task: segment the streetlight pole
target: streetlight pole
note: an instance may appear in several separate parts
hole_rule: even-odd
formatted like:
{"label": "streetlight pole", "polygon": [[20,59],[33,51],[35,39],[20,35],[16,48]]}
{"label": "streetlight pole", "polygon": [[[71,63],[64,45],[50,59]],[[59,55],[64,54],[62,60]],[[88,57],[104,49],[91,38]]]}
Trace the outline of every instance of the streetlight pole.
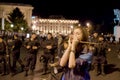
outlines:
{"label": "streetlight pole", "polygon": [[4,12],[3,10],[2,19],[2,30],[4,30]]}

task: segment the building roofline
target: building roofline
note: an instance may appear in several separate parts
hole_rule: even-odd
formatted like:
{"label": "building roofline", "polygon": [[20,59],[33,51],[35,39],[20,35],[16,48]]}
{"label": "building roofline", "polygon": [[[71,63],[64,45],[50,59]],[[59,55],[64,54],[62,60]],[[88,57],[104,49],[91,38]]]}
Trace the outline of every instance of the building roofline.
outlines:
{"label": "building roofline", "polygon": [[0,2],[0,5],[6,5],[19,6],[24,6],[29,7],[33,7],[33,6],[29,4],[19,3],[12,3]]}

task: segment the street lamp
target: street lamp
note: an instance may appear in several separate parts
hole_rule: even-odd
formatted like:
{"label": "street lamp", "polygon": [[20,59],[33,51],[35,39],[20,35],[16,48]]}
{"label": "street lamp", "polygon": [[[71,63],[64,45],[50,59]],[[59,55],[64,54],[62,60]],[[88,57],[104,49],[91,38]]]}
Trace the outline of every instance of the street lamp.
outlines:
{"label": "street lamp", "polygon": [[14,26],[15,25],[11,24],[10,27],[13,28]]}
{"label": "street lamp", "polygon": [[71,25],[70,28],[73,29],[73,25]]}
{"label": "street lamp", "polygon": [[86,24],[86,28],[88,32],[89,36],[90,35],[93,29],[93,27],[90,22],[87,22]]}
{"label": "street lamp", "polygon": [[23,26],[22,28],[21,26],[21,30],[24,30]]}
{"label": "street lamp", "polygon": [[91,25],[88,21],[86,24],[87,27],[90,27]]}

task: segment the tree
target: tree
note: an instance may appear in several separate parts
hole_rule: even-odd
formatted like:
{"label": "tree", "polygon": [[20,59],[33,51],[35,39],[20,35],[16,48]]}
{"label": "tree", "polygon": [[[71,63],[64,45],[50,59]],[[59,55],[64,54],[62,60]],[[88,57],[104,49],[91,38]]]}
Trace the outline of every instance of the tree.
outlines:
{"label": "tree", "polygon": [[27,22],[24,18],[24,14],[18,9],[20,8],[16,8],[12,11],[14,12],[9,13],[8,20],[9,18],[10,23],[14,25],[13,29],[12,27],[13,31],[17,32],[21,31],[25,32],[28,28],[28,26]]}

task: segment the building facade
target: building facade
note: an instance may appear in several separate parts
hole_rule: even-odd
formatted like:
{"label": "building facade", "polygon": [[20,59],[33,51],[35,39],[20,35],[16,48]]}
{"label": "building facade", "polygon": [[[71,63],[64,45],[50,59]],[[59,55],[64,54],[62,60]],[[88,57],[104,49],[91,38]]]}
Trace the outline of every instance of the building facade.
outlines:
{"label": "building facade", "polygon": [[35,17],[33,17],[32,20],[32,27],[33,31],[40,33],[39,32],[47,33],[51,32],[49,33],[55,33],[66,34],[64,35],[71,33],[72,30],[75,24],[79,24],[79,20],[74,20],[60,19],[43,19]]}
{"label": "building facade", "polygon": [[12,11],[16,8],[19,8],[20,10],[24,15],[25,20],[27,21],[28,25],[29,26],[31,27],[32,18],[31,20],[32,15],[32,11],[34,8],[30,5],[24,4],[10,3],[0,3],[0,18],[1,18],[5,17],[3,18],[7,19],[7,17],[11,11]]}

